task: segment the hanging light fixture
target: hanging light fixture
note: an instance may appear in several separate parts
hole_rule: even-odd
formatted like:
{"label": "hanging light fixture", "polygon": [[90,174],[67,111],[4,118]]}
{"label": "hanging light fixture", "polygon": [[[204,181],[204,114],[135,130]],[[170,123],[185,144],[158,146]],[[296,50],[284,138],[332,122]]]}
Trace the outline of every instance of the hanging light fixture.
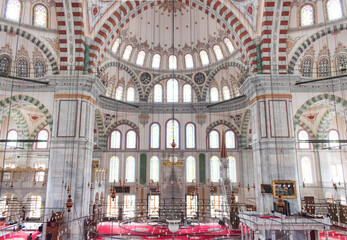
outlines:
{"label": "hanging light fixture", "polygon": [[71,212],[71,209],[74,204],[71,197],[70,191],[70,187],[68,185],[67,191],[68,195],[68,199],[65,205],[66,205],[68,213],[69,212]]}

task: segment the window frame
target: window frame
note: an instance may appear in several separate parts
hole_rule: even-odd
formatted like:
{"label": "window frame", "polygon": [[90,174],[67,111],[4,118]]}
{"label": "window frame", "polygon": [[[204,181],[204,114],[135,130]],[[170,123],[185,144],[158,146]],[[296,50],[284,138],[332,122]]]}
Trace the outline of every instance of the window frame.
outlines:
{"label": "window frame", "polygon": [[[317,21],[316,20],[316,9],[314,5],[310,3],[306,2],[302,4],[298,9],[298,22],[299,22],[298,26],[303,27],[309,27],[315,25]],[[302,25],[302,9],[307,6],[313,7],[312,8],[312,24],[308,25]]]}
{"label": "window frame", "polygon": [[[185,160],[185,179],[186,183],[189,183],[190,184],[195,182],[196,184],[197,180],[197,173],[196,175],[197,167],[197,162],[195,157],[191,155],[189,155]],[[192,181],[188,181],[188,159],[192,159],[194,164],[194,170],[195,170],[192,175]]]}
{"label": "window frame", "polygon": [[[124,179],[126,183],[135,183],[136,179],[136,158],[134,156],[130,155],[131,156],[127,156],[127,158],[125,160],[125,174]],[[133,171],[134,177],[133,181],[128,181],[130,180],[126,178],[129,176],[127,176],[128,171],[127,167],[129,166],[127,166],[129,158],[133,158],[134,162],[134,167]]]}
{"label": "window frame", "polygon": [[[198,219],[199,217],[199,195],[197,194],[193,195],[188,193],[186,194],[185,195],[185,213],[187,220],[188,218],[193,219]],[[188,197],[190,197],[194,199],[196,203],[196,214],[195,216],[191,215],[188,216]],[[194,209],[192,206],[189,210],[191,213]]]}
{"label": "window frame", "polygon": [[[120,47],[122,43],[122,38],[119,37],[117,38],[116,39],[113,43],[111,48],[111,52],[116,55],[119,50],[120,52]],[[118,43],[118,47],[117,47],[116,51],[113,51],[114,46],[117,42]],[[121,55],[120,53],[119,56]]]}
{"label": "window frame", "polygon": [[[108,138],[109,139],[108,142],[109,142],[108,145],[108,149],[122,149],[122,131],[121,133],[120,129],[116,128],[113,128],[110,132]],[[118,131],[120,134],[120,141],[119,148],[111,148],[111,136],[114,131]]]}
{"label": "window frame", "polygon": [[[149,149],[161,149],[161,127],[159,123],[160,122],[154,122],[150,124],[150,128],[148,129],[150,129],[149,140]],[[152,126],[154,125],[157,124],[159,128],[159,134],[158,138],[159,136],[158,142],[159,140],[159,144],[158,148],[153,148],[151,142],[152,144]]]}
{"label": "window frame", "polygon": [[[300,129],[297,133],[297,137],[298,141],[300,141],[300,140],[299,136],[300,132],[306,132],[308,137],[308,141],[309,139],[310,141],[311,137],[308,131],[304,129]],[[304,148],[300,147],[300,143],[298,142],[298,149],[301,150],[310,150],[311,148],[311,143],[308,143],[309,147],[308,148]]]}
{"label": "window frame", "polygon": [[16,144],[16,146],[12,147],[13,146],[9,147],[8,148],[8,144],[6,142],[5,148],[8,149],[17,148],[18,147],[18,138],[19,134],[18,136],[18,131],[15,129],[11,129],[7,132],[6,137],[7,141],[8,139],[8,135],[11,131],[15,131],[17,135],[17,140],[16,138],[17,141],[15,142]]}
{"label": "window frame", "polygon": [[[125,138],[125,149],[133,150],[134,149],[138,149],[138,143],[139,139],[138,138],[138,134],[136,130],[132,128],[133,129],[129,129],[126,131]],[[135,147],[133,148],[129,148],[128,145],[128,133],[131,132],[132,130],[135,134]]]}
{"label": "window frame", "polygon": [[231,149],[234,150],[238,149],[238,140],[236,132],[231,128],[228,128],[225,132],[225,144],[226,144],[226,140],[227,132],[229,131],[233,132],[234,136],[234,140],[235,146],[234,148],[228,148],[227,145],[226,146],[227,149]]}
{"label": "window frame", "polygon": [[328,21],[336,21],[341,20],[344,16],[344,10],[343,5],[341,1],[342,0],[338,0],[340,4],[341,12],[341,16],[340,18],[332,19],[332,20],[329,18],[329,14],[328,5],[329,1],[330,1],[332,0],[327,0],[325,3],[325,4],[326,20]]}
{"label": "window frame", "polygon": [[[208,146],[207,144],[207,149],[212,150],[220,149],[221,146],[219,145],[221,144],[220,139],[220,132],[216,129],[214,128],[210,130],[207,135],[207,140]],[[217,132],[218,136],[218,147],[216,148],[211,148],[210,145],[210,135],[212,131],[213,133],[213,131]]]}
{"label": "window frame", "polygon": [[[127,44],[125,48],[124,49],[121,59],[125,61],[130,61],[131,58],[134,51],[134,46],[131,44]],[[125,56],[124,56],[128,47],[132,49],[131,50],[129,56],[125,58]]]}
{"label": "window frame", "polygon": [[[192,86],[188,83],[187,83],[183,85],[182,90],[182,94],[183,92],[182,97],[182,102],[185,103],[192,103],[193,101],[193,90]],[[190,101],[184,101],[186,100],[185,97],[185,88],[188,88],[185,86],[189,86],[190,88]]]}
{"label": "window frame", "polygon": [[9,54],[3,53],[1,54],[0,55],[0,59],[4,57],[5,58],[7,58],[9,65],[8,72],[7,70],[6,76],[11,76],[12,67],[12,63],[13,61],[11,57],[12,56],[7,55]]}
{"label": "window frame", "polygon": [[6,2],[4,16],[5,19],[15,22],[19,22],[21,20],[22,10],[22,5],[23,5],[21,0],[18,0],[18,1],[20,5],[18,20],[13,19],[9,18],[8,18],[7,14],[8,4],[10,0],[7,0]]}
{"label": "window frame", "polygon": [[[201,49],[199,52],[199,56],[201,67],[205,67],[209,65],[210,65],[210,61],[208,51],[204,50],[206,49]],[[205,52],[207,57],[207,59],[208,59],[206,64],[203,63],[203,58],[202,60],[201,52]]]}
{"label": "window frame", "polygon": [[[145,51],[143,50],[142,50],[138,51],[138,52],[135,63],[137,66],[143,67],[145,63],[147,55]],[[142,64],[138,64],[138,61],[140,53],[144,52],[142,53],[144,53],[144,58],[143,56]]]}
{"label": "window frame", "polygon": [[[165,149],[168,150],[172,150],[171,146],[169,149],[167,146],[168,145],[167,140],[168,137],[167,132],[168,134],[167,126],[170,121],[173,120],[177,121],[178,125],[178,140],[179,141],[175,140],[176,145],[175,149],[181,149],[181,141],[180,137],[181,139],[180,128],[180,123],[178,119],[174,118],[171,118],[167,120],[165,124]],[[171,145],[171,142],[170,143]]]}
{"label": "window frame", "polygon": [[[156,219],[160,217],[160,198],[160,194],[153,194],[149,193],[148,195],[147,193],[147,217],[151,219]],[[153,197],[151,196],[157,197],[159,198],[158,201],[158,214],[157,216],[155,215],[150,214],[150,200],[149,198]],[[156,206],[154,206],[154,209],[156,209]]]}
{"label": "window frame", "polygon": [[[330,129],[329,129],[327,134],[328,138],[328,140],[330,140],[330,132],[332,131],[336,131],[338,136],[338,140],[340,140],[340,134],[338,130],[333,128],[332,128]],[[328,145],[329,148],[338,149],[342,148],[341,147],[341,144],[339,143],[335,143],[339,146],[330,146],[330,142],[329,141]]]}
{"label": "window frame", "polygon": [[[30,78],[30,62],[28,58],[21,56],[17,58],[16,61],[16,75],[17,77]],[[20,76],[19,73],[20,68],[19,63],[21,60],[25,60],[27,62],[28,66],[27,73],[29,74],[26,76]]]}
{"label": "window frame", "polygon": [[[161,182],[160,181],[160,160],[158,156],[155,155],[150,158],[149,175],[150,182],[153,181],[153,183]],[[156,182],[155,180],[157,179],[153,179],[152,176],[152,160],[157,160],[158,162],[157,161],[158,165],[158,171],[157,169],[158,178]]]}
{"label": "window frame", "polygon": [[[159,83],[158,83],[154,85],[153,88],[153,102],[156,103],[163,103],[163,85]],[[156,94],[155,96],[155,89],[157,88],[155,88],[157,85],[161,87],[161,95],[160,100],[162,101],[155,101],[156,97],[155,99]]]}
{"label": "window frame", "polygon": [[[216,61],[218,61],[218,62],[223,60],[225,58],[224,55],[222,48],[217,44],[214,44],[212,48]],[[220,50],[221,56],[221,58],[218,57],[216,51],[217,51]],[[217,50],[215,49],[216,47],[217,49]]]}
{"label": "window frame", "polygon": [[[188,70],[194,69],[194,58],[192,54],[188,53],[184,55],[185,69]],[[187,61],[186,56],[189,55],[191,56],[192,64],[192,66],[191,67],[187,67]]]}
{"label": "window frame", "polygon": [[[126,91],[126,101],[129,102],[135,102],[135,96],[136,94],[135,87],[131,86],[129,86]],[[133,100],[129,100],[128,98],[129,94],[129,90],[132,89],[133,89]]]}
{"label": "window frame", "polygon": [[38,137],[40,133],[40,132],[44,131],[47,132],[47,146],[44,148],[40,148],[36,147],[38,146],[38,141],[35,145],[35,149],[48,149],[49,147],[48,140],[49,142],[49,131],[47,129],[43,128],[41,129],[37,132],[37,133],[35,137],[35,139],[39,140]]}
{"label": "window frame", "polygon": [[[155,70],[159,70],[161,67],[162,62],[161,59],[162,61],[162,56],[158,53],[154,54],[153,55],[151,64],[151,68]],[[155,58],[155,57],[159,56],[159,61],[158,66],[153,67],[155,66],[153,66],[154,64],[153,65]]]}
{"label": "window frame", "polygon": [[[109,169],[108,173],[109,171],[108,181],[109,183],[118,182],[120,181],[120,160],[118,156],[113,156],[109,158]],[[109,181],[111,180],[111,173],[116,172],[115,170],[112,171],[110,170],[114,168],[111,168],[111,163],[113,160],[114,159],[118,161],[117,172],[118,178],[119,179],[113,179],[113,178],[112,176],[113,181]]]}
{"label": "window frame", "polygon": [[[330,56],[324,55],[318,57],[316,65],[317,69],[317,77],[327,77],[331,76],[331,61],[329,57]],[[328,75],[326,76],[321,76],[320,74],[319,67],[320,69],[320,64],[321,60],[324,60],[322,59],[327,59],[328,61]]]}
{"label": "window frame", "polygon": [[[39,3],[35,3],[32,8],[32,25],[38,27],[44,28],[48,28],[49,26],[49,16],[48,7],[42,2],[37,2]],[[37,25],[35,25],[35,8],[40,5],[43,6],[46,10],[46,25],[45,27]]]}
{"label": "window frame", "polygon": [[[196,134],[197,136],[196,131],[196,126],[194,122],[187,122],[185,125],[185,149],[197,149],[196,142],[197,142],[196,139],[197,139]],[[194,147],[192,148],[187,147],[187,126],[190,125],[191,123],[194,127]]]}

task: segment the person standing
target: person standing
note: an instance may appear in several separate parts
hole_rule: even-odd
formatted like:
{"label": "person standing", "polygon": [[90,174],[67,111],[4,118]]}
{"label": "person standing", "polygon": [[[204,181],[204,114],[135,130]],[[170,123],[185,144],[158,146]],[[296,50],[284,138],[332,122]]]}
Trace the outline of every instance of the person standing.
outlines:
{"label": "person standing", "polygon": [[32,237],[32,233],[30,233],[30,234],[27,238],[27,240],[33,240]]}

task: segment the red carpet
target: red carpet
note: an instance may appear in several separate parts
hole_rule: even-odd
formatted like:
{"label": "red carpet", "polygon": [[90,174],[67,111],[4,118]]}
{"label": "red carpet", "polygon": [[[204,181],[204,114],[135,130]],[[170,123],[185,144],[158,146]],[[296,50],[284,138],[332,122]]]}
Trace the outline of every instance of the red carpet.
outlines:
{"label": "red carpet", "polygon": [[[105,236],[128,235],[141,237],[143,239],[172,239],[172,234],[166,226],[152,226],[144,224],[121,224],[119,228],[118,223],[104,222],[98,226],[98,233],[99,233]],[[179,240],[190,239],[212,239],[217,237],[226,236],[239,236],[241,231],[230,231],[227,227],[216,224],[210,224],[208,225],[201,225],[188,227],[182,227],[179,231],[175,233],[175,239],[181,239]],[[98,239],[100,240],[104,239],[101,235]]]}
{"label": "red carpet", "polygon": [[20,231],[16,232],[13,232],[1,237],[0,236],[0,240],[9,239],[22,239],[26,240],[30,233],[32,233],[33,240],[35,239],[35,237],[42,233],[40,233],[36,231],[37,232],[27,231]]}
{"label": "red carpet", "polygon": [[[339,240],[347,240],[347,233],[341,233],[333,231],[330,231],[329,234],[329,240],[334,240],[332,239]],[[321,240],[325,240],[325,233],[323,232],[324,233],[320,233],[320,238]]]}

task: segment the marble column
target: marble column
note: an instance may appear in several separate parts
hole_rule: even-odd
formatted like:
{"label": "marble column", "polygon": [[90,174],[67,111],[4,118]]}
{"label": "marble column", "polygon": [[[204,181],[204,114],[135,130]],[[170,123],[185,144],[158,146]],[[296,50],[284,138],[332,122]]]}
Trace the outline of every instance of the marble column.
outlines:
{"label": "marble column", "polygon": [[[89,215],[90,193],[88,184],[91,180],[95,110],[96,103],[98,96],[106,91],[100,81],[87,76],[68,76],[64,77],[60,76],[50,78],[50,84],[55,86],[54,105],[54,117],[52,135],[50,146],[50,153],[45,210],[45,219],[49,218],[52,211],[64,211],[65,222],[68,222],[64,235],[64,239],[79,239],[83,238],[84,230],[84,219]],[[70,190],[71,197],[74,204],[70,212],[67,212],[65,204],[68,199],[68,193],[65,184]]]}
{"label": "marble column", "polygon": [[[261,184],[271,184],[275,180],[288,180],[295,181],[298,185],[298,174],[295,147],[295,138],[293,124],[291,85],[290,84],[295,80],[295,76],[279,75],[257,75],[247,79],[243,84],[240,89],[249,99],[249,107],[251,111],[251,117],[253,160],[254,177],[256,184],[256,197],[257,211],[267,213],[273,210],[273,202],[278,201],[272,195],[266,194],[261,194]],[[298,188],[296,188],[296,197],[291,199],[284,199],[289,201],[292,214],[300,211],[300,198]]]}

